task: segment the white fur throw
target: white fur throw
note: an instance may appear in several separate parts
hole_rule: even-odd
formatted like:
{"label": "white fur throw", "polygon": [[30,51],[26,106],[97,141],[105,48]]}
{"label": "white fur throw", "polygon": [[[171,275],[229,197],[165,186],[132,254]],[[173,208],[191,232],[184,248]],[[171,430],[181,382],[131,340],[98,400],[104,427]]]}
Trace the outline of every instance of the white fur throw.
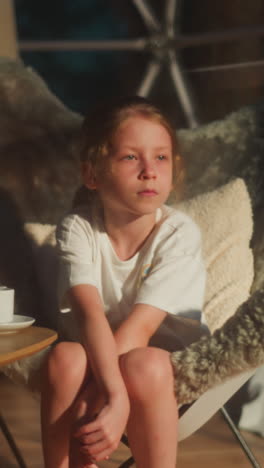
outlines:
{"label": "white fur throw", "polygon": [[55,234],[55,226],[51,224],[28,223],[25,223],[24,227],[26,232],[32,237],[36,246],[40,246],[44,244],[48,244],[55,247],[56,243]]}
{"label": "white fur throw", "polygon": [[248,299],[254,274],[253,254],[250,245],[253,227],[251,204],[247,189],[243,179],[236,179],[211,192],[202,194],[180,204],[179,208],[191,216],[201,229],[203,244],[203,251],[207,272],[207,280],[204,310],[208,326],[211,332],[218,328],[231,316],[242,303]]}

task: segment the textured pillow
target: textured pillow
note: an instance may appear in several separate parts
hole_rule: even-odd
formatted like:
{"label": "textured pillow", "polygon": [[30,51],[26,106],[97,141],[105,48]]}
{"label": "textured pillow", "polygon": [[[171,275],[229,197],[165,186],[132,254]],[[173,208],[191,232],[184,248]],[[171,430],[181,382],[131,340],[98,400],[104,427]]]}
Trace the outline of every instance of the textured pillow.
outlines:
{"label": "textured pillow", "polygon": [[242,303],[248,299],[254,273],[253,256],[250,244],[253,226],[251,204],[248,192],[243,179],[238,178],[215,190],[195,197],[179,204],[178,208],[191,216],[201,229],[203,246],[203,254],[207,270],[207,283],[206,287],[204,311],[208,326],[211,332],[218,328],[231,316]]}

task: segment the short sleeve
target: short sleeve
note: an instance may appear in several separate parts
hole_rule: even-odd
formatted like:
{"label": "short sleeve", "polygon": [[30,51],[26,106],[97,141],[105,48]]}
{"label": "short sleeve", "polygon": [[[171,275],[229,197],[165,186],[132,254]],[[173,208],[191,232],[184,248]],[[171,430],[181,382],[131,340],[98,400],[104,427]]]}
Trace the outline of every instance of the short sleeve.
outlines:
{"label": "short sleeve", "polygon": [[167,223],[166,231],[162,238],[157,244],[149,270],[139,289],[136,299],[136,303],[143,303],[148,304],[166,311],[172,314],[193,318],[200,319],[204,298],[206,274],[201,252],[201,235],[198,227],[190,218],[184,216],[179,224],[176,228],[173,223]]}
{"label": "short sleeve", "polygon": [[56,234],[57,248],[59,259],[58,297],[60,305],[63,307],[66,292],[72,287],[79,284],[89,284],[97,286],[95,278],[94,268],[95,248],[95,243],[93,237],[92,229],[90,223],[74,213],[73,215],[68,215],[57,228]]}

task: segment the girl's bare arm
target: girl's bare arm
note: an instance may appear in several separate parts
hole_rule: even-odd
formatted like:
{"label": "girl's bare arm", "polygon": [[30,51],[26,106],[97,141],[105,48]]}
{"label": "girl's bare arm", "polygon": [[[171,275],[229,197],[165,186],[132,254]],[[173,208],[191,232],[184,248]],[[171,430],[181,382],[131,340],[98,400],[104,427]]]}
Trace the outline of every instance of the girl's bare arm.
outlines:
{"label": "girl's bare arm", "polygon": [[[107,321],[99,294],[96,288],[90,285],[78,285],[71,288],[69,292],[69,298],[78,323],[81,336],[82,343],[86,350],[93,376],[95,380],[98,391],[98,396],[104,397],[105,403],[95,421],[85,424],[81,424],[80,429],[75,432],[75,436],[79,438],[84,445],[84,451],[96,440],[102,441],[101,459],[110,454],[117,446],[126,425],[129,413],[129,402],[125,385],[120,372],[116,342],[110,327]],[[89,421],[89,409],[87,405],[87,413]]]}
{"label": "girl's bare arm", "polygon": [[131,313],[124,322],[123,322],[115,333],[115,337],[118,353],[120,355],[138,347],[143,347],[147,346],[150,339],[165,318],[168,313],[153,306],[146,304],[136,304],[132,309]]}
{"label": "girl's bare arm", "polygon": [[116,345],[113,335],[105,315],[101,299],[96,287],[89,285],[78,285],[71,288],[69,292],[69,297],[79,328],[82,343],[87,352],[92,370],[94,376],[100,389],[108,394],[114,395],[123,389],[123,381],[119,370],[118,361],[118,357]]}

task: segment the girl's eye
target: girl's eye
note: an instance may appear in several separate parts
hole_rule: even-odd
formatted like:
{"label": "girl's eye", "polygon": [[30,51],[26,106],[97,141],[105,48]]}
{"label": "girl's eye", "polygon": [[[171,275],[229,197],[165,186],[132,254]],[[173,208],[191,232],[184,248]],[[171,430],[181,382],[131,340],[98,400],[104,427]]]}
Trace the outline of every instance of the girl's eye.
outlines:
{"label": "girl's eye", "polygon": [[162,155],[158,155],[157,158],[157,159],[161,161],[162,160],[168,159],[165,157],[167,156],[160,154]]}
{"label": "girl's eye", "polygon": [[123,159],[128,160],[132,160],[136,159],[135,155],[131,154],[126,155]]}

